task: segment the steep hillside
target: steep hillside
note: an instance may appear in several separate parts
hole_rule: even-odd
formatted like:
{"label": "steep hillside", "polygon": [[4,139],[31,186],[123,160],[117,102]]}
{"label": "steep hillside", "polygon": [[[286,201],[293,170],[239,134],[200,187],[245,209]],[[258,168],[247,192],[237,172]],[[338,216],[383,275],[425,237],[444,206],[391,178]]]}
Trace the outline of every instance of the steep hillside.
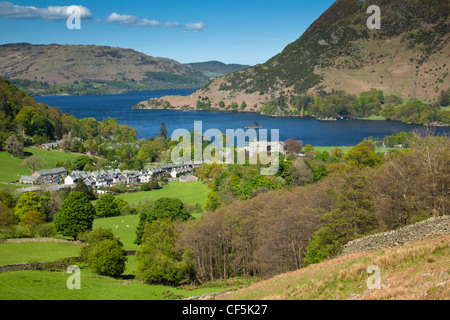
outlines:
{"label": "steep hillside", "polygon": [[206,76],[212,79],[227,75],[244,69],[250,67],[249,65],[231,64],[227,64],[217,61],[207,61],[209,62],[191,63],[187,64],[196,70],[202,72]]}
{"label": "steep hillside", "polygon": [[[447,300],[450,295],[450,249],[449,245],[450,235],[429,239],[392,248],[369,253],[357,253],[325,261],[297,271],[284,274],[268,280],[262,281],[244,289],[220,297],[219,299],[230,300],[317,300],[321,299],[334,300],[385,300],[389,299],[400,300]],[[377,266],[380,271],[380,287],[369,289],[367,284],[377,284],[372,281],[374,273],[367,271],[370,266]]]}
{"label": "steep hillside", "polygon": [[130,90],[147,90],[193,88],[199,88],[206,84],[210,79],[191,67],[166,58],[155,58],[130,49],[115,48],[103,46],[66,45],[34,45],[26,43],[0,45],[0,76],[6,78],[30,94],[75,94],[98,93],[115,93]]}
{"label": "steep hillside", "polygon": [[[245,101],[247,106],[246,111],[259,111],[263,105],[281,99],[291,107],[295,96],[322,91],[343,90],[351,94],[359,94],[374,88],[389,94],[398,94],[405,98],[431,100],[437,97],[441,91],[450,87],[448,73],[450,57],[449,34],[449,7],[447,1],[431,0],[380,0],[376,1],[338,0],[309,27],[298,40],[290,44],[279,54],[262,64],[216,79],[188,98],[170,97],[161,99],[176,107],[188,106],[194,109],[198,97],[208,97],[213,107],[217,106],[221,100],[227,105],[233,102],[240,104]],[[381,8],[381,30],[368,30],[367,21],[372,14],[366,11],[373,3]],[[155,102],[143,102],[139,107],[155,108]]]}
{"label": "steep hillside", "polygon": [[[12,142],[17,146],[15,154],[21,156],[20,144],[40,146],[43,143],[52,142],[58,139],[66,138],[68,149],[73,152],[84,153],[89,150],[84,147],[89,139],[95,139],[96,143],[111,143],[111,137],[114,137],[116,143],[126,143],[136,142],[137,131],[125,125],[120,125],[113,119],[108,119],[101,122],[91,118],[87,119],[78,119],[71,115],[66,113],[62,113],[61,109],[51,107],[43,103],[39,103],[32,97],[28,95],[5,79],[0,77],[0,152],[3,149],[7,150],[7,139],[11,136],[16,136],[17,140]],[[82,143],[74,138],[70,138],[71,135],[85,141]],[[8,166],[2,166],[2,169],[8,170]],[[101,125],[103,130],[97,130]]]}

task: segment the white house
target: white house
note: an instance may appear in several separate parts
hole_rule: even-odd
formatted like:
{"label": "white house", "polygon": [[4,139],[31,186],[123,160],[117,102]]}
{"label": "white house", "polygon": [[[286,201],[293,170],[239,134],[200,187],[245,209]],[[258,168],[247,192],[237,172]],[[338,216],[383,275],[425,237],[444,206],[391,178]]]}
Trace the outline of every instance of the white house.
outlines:
{"label": "white house", "polygon": [[252,156],[253,153],[253,155],[270,152],[278,152],[283,154],[285,153],[284,148],[284,144],[281,142],[277,142],[257,141],[253,141],[245,144],[244,150],[248,151]]}
{"label": "white house", "polygon": [[75,177],[71,175],[67,176],[64,180],[64,184],[67,185],[74,185],[77,181],[78,179]]}
{"label": "white house", "polygon": [[148,183],[150,182],[152,178],[152,174],[150,173],[144,173],[144,174],[140,176],[140,182],[143,183]]}

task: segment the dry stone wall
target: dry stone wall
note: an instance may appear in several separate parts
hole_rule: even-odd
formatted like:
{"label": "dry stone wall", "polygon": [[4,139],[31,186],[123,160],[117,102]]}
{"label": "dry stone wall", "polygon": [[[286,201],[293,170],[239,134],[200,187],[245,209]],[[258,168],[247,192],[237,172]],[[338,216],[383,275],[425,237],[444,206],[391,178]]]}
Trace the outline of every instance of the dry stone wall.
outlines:
{"label": "dry stone wall", "polygon": [[341,256],[359,252],[374,251],[424,239],[434,237],[450,234],[450,216],[443,216],[441,217],[431,218],[427,220],[411,225],[399,229],[377,234],[354,240],[345,245],[340,254]]}

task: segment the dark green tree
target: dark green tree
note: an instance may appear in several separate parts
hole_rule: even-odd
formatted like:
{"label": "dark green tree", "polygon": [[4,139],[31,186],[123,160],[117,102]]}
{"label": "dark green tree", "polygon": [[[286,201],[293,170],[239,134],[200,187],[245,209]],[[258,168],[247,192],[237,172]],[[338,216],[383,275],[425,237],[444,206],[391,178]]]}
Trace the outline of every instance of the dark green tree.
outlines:
{"label": "dark green tree", "polygon": [[97,201],[95,207],[96,212],[96,216],[101,218],[110,217],[120,216],[121,212],[115,197],[111,194],[103,194]]}
{"label": "dark green tree", "polygon": [[374,200],[370,192],[368,179],[361,175],[355,174],[346,178],[341,185],[339,192],[338,200],[333,210],[325,215],[321,218],[322,226],[318,231],[314,233],[313,237],[307,248],[307,252],[303,261],[308,265],[320,262],[338,253],[346,243],[354,239],[374,233],[379,227],[379,223],[375,211],[375,207]]}
{"label": "dark green tree", "polygon": [[136,255],[138,261],[138,265],[136,273],[137,278],[147,283],[162,284],[178,284],[183,280],[189,280],[193,273],[193,262],[188,250],[183,254],[178,250],[176,250],[176,242],[178,235],[175,231],[174,222],[169,217],[152,221],[151,223],[147,222],[143,237],[143,243]]}
{"label": "dark green tree", "polygon": [[111,229],[103,228],[97,228],[92,230],[89,230],[79,235],[78,239],[83,242],[86,242],[86,245],[82,246],[80,252],[80,260],[84,262],[88,262],[88,257],[91,250],[93,246],[105,240],[115,240],[122,245],[119,240],[115,237],[113,232]]}
{"label": "dark green tree", "polygon": [[3,202],[6,206],[10,208],[14,208],[15,204],[14,198],[6,191],[2,190],[0,190],[0,202]]}
{"label": "dark green tree", "polygon": [[91,166],[93,166],[94,162],[94,159],[86,155],[84,155],[77,157],[74,161],[73,166],[74,170],[78,170],[80,171]]}
{"label": "dark green tree", "polygon": [[64,236],[71,237],[76,240],[79,234],[92,229],[95,213],[95,209],[87,196],[81,192],[72,192],[64,199],[60,212],[54,217],[54,224],[56,231],[60,233]]}
{"label": "dark green tree", "polygon": [[116,277],[121,275],[125,270],[126,263],[127,257],[123,248],[116,240],[107,239],[93,245],[88,255],[88,264],[91,269],[95,272],[101,275]]}
{"label": "dark green tree", "polygon": [[81,179],[75,184],[74,191],[84,193],[89,199],[90,200],[95,200],[97,197],[93,190],[86,185],[82,179]]}
{"label": "dark green tree", "polygon": [[179,220],[186,221],[192,218],[191,214],[188,211],[184,206],[183,202],[176,198],[162,198],[157,200],[153,206],[147,211],[143,211],[140,216],[140,221],[136,232],[136,236],[135,244],[141,244],[142,238],[144,232],[145,226],[147,222],[151,222],[157,219],[162,219],[167,218],[173,221]]}
{"label": "dark green tree", "polygon": [[441,93],[438,99],[438,101],[439,105],[445,107],[449,105],[450,97],[450,88],[445,91],[441,91]]}
{"label": "dark green tree", "polygon": [[154,174],[153,174],[150,181],[149,186],[151,190],[155,190],[160,188],[160,187],[157,176]]}
{"label": "dark green tree", "polygon": [[165,123],[162,123],[160,127],[159,136],[164,137],[162,138],[166,139],[168,134],[167,129]]}

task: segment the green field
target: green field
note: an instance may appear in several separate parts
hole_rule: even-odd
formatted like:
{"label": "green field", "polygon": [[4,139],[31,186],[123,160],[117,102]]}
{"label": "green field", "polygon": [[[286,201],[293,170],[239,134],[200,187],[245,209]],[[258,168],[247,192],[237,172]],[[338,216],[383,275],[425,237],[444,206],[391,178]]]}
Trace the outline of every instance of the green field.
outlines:
{"label": "green field", "polygon": [[146,201],[152,202],[164,197],[174,198],[178,198],[184,203],[192,205],[199,204],[203,206],[206,204],[207,196],[210,191],[208,187],[200,181],[183,183],[176,181],[170,183],[162,188],[162,189],[145,192],[140,192],[120,195],[118,197],[122,198],[131,204],[135,204]]}
{"label": "green field", "polygon": [[56,151],[49,151],[36,148],[24,148],[25,156],[23,157],[12,157],[9,153],[4,151],[0,153],[0,182],[8,182],[17,181],[24,175],[31,175],[30,170],[26,166],[22,165],[23,161],[28,157],[33,155],[42,157],[46,165],[43,169],[48,169],[55,168],[58,161],[66,162],[68,160],[74,161],[80,155],[76,154],[73,154]]}
{"label": "green field", "polygon": [[62,258],[79,256],[80,247],[72,244],[50,243],[8,243],[6,244],[0,244],[0,265],[8,265],[33,262],[48,262],[57,260]]}
{"label": "green field", "polygon": [[134,250],[139,247],[133,243],[136,237],[136,228],[139,223],[139,215],[130,215],[128,216],[123,216],[108,218],[98,219],[94,220],[94,229],[99,228],[111,229],[116,237],[119,237],[120,241],[124,244],[124,248],[127,250]]}
{"label": "green field", "polygon": [[225,284],[214,286],[194,287],[190,290],[183,288],[177,288],[160,285],[147,285],[133,280],[115,279],[107,277],[98,276],[87,269],[82,268],[80,278],[81,290],[68,290],[66,283],[71,275],[61,272],[29,271],[0,273],[0,300],[171,300],[194,296],[198,296],[209,293],[221,292],[235,286],[229,284]]}
{"label": "green field", "polygon": [[[0,300],[170,300],[219,292],[228,290],[237,286],[245,285],[248,279],[235,280],[226,282],[211,283],[201,286],[175,287],[160,285],[148,285],[134,280],[134,275],[137,265],[136,256],[128,256],[125,274],[121,277],[116,279],[95,274],[81,263],[81,290],[69,290],[66,285],[70,275],[65,272],[29,271],[0,273]],[[22,244],[0,244],[0,265],[6,265],[31,262],[48,262],[67,257],[79,256],[80,247],[69,244],[45,243],[24,243]],[[113,218],[103,219],[111,222]]]}
{"label": "green field", "polygon": [[[120,195],[119,197],[125,200],[132,205],[145,202],[146,201],[152,202],[164,197],[174,198],[178,198],[184,203],[191,205],[199,204],[203,207],[206,203],[207,196],[210,190],[206,185],[201,182],[195,182],[181,183],[177,181],[170,183],[161,189],[157,190]],[[125,249],[132,250],[137,249],[137,245],[134,244],[136,228],[139,223],[139,216],[135,215],[130,215],[100,219],[96,219],[94,222],[94,228],[105,228],[112,229],[114,233],[124,245]]]}

